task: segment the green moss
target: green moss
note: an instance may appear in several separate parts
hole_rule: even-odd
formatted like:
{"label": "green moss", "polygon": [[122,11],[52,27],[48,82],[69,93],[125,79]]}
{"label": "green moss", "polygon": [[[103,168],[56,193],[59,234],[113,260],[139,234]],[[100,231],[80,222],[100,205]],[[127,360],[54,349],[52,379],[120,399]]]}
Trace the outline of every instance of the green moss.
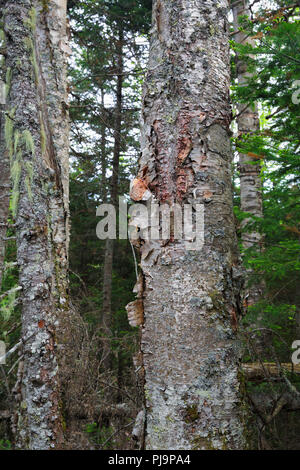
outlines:
{"label": "green moss", "polygon": [[66,420],[63,416],[61,419],[61,421],[62,429],[64,433],[66,432],[67,428]]}
{"label": "green moss", "polygon": [[18,147],[20,138],[20,134],[18,130],[16,130],[14,134],[14,153],[16,154]]}
{"label": "green moss", "polygon": [[5,42],[6,39],[5,34],[3,29],[0,29],[0,40],[1,42]]}
{"label": "green moss", "polygon": [[35,49],[34,44],[32,38],[28,37],[25,37],[24,40],[25,45],[26,49],[30,52],[30,61],[32,65],[34,74],[34,77],[37,84],[38,82],[38,66],[36,58]]}
{"label": "green moss", "polygon": [[168,115],[164,116],[164,119],[167,123],[172,124],[176,121],[175,120],[172,115]]}
{"label": "green moss", "polygon": [[6,71],[6,81],[9,85],[11,84],[11,80],[12,72],[10,67],[8,67]]}
{"label": "green moss", "polygon": [[31,135],[30,131],[26,129],[26,130],[23,131],[22,135],[22,139],[25,145],[26,150],[31,153],[33,157],[35,154],[35,146],[32,135]]}
{"label": "green moss", "polygon": [[20,194],[18,190],[17,191],[13,191],[10,201],[10,209],[13,215],[13,217],[16,217],[18,207],[19,197]]}
{"label": "green moss", "polygon": [[171,423],[175,422],[174,421],[174,419],[169,415],[167,415],[166,418],[167,421]]}
{"label": "green moss", "polygon": [[2,302],[1,309],[1,316],[3,317],[4,321],[8,321],[13,313],[14,313],[14,308],[16,304],[16,291],[12,290],[11,290],[7,296],[4,302]]}
{"label": "green moss", "polygon": [[214,36],[216,33],[217,32],[214,26],[212,25],[209,26],[211,36]]}
{"label": "green moss", "polygon": [[[39,71],[36,56],[34,43],[32,37],[25,37],[24,40],[23,39],[26,48],[30,53],[30,60],[33,68],[35,80],[36,83],[38,83]],[[34,30],[36,26],[36,13],[35,9],[31,9],[32,13],[30,15],[30,21],[28,20],[29,19],[25,20],[30,22],[26,25],[29,26],[31,30],[32,28]]]}
{"label": "green moss", "polygon": [[23,400],[20,405],[21,409],[26,410],[27,408],[27,402],[24,400]]}
{"label": "green moss", "polygon": [[22,166],[21,162],[17,160],[15,160],[12,165],[11,170],[11,176],[14,186],[18,186],[20,181]]}
{"label": "green moss", "polygon": [[156,434],[157,435],[159,440],[163,439],[162,438],[162,436],[165,432],[167,430],[162,427],[156,425],[154,426],[153,427],[153,434]]}
{"label": "green moss", "polygon": [[10,67],[8,67],[6,73],[5,93],[5,98],[7,98],[8,97],[11,86],[12,71]]}
{"label": "green moss", "polygon": [[50,236],[52,233],[52,219],[50,214],[48,213],[46,217],[48,225],[48,235]]}
{"label": "green moss", "polygon": [[25,37],[23,40],[25,46],[28,51],[33,51],[34,49],[34,45],[31,37]]}
{"label": "green moss", "polygon": [[36,85],[38,83],[39,75],[39,70],[36,58],[35,50],[33,50],[31,55],[30,58],[33,68]]}
{"label": "green moss", "polygon": [[27,161],[25,164],[26,168],[27,174],[31,182],[33,181],[33,168],[32,163]]}
{"label": "green moss", "polygon": [[29,12],[29,17],[24,20],[24,25],[29,28],[32,32],[34,32],[36,28],[36,23],[37,13],[35,8],[33,7],[32,7]]}
{"label": "green moss", "polygon": [[25,180],[25,184],[29,200],[32,201],[33,199],[31,185],[30,179],[29,179],[28,175],[26,175]]}
{"label": "green moss", "polygon": [[144,389],[144,393],[146,400],[150,402],[151,401],[151,397],[148,389],[145,385]]}
{"label": "green moss", "polygon": [[14,217],[16,216],[18,207],[19,195],[20,195],[19,190],[20,181],[21,177],[22,167],[20,152],[19,152],[16,159],[15,160],[12,164],[11,169],[12,189],[12,191],[10,203],[10,208]]}
{"label": "green moss", "polygon": [[[15,131],[13,140],[12,138],[13,128],[10,124],[7,128],[7,143],[11,157],[11,168],[12,190],[10,204],[10,208],[14,217],[16,217],[20,193],[19,189],[22,169],[23,168],[22,159],[23,161],[21,146],[25,146],[26,151],[31,153],[33,157],[35,154],[35,145],[31,134],[28,130],[24,130],[21,135],[18,130]],[[33,170],[32,163],[27,161],[25,164],[26,173],[25,180],[25,187],[26,187],[29,199],[32,201],[32,192]],[[16,158],[12,161],[13,154]],[[12,121],[10,118],[8,122]]]}

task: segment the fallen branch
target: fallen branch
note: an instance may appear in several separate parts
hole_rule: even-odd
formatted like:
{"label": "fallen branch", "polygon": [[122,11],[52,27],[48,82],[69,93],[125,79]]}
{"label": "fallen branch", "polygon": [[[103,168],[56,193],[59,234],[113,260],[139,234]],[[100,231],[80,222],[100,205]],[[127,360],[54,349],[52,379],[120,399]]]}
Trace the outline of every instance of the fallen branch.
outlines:
{"label": "fallen branch", "polygon": [[[264,379],[270,377],[278,377],[278,378],[282,377],[276,363],[271,362],[265,363],[261,363],[258,362],[254,363],[246,363],[242,364],[242,369],[245,375],[248,380],[259,380]],[[283,371],[300,374],[300,364],[296,365],[289,363],[282,363],[281,367]]]}
{"label": "fallen branch", "polygon": [[4,299],[7,296],[15,292],[17,292],[23,289],[22,288],[21,286],[17,286],[7,291],[3,294],[0,297],[0,301]]}
{"label": "fallen branch", "polygon": [[18,349],[20,348],[20,346],[24,343],[21,341],[20,340],[17,344],[2,356],[0,358],[0,364],[4,364],[7,358],[11,355]]}

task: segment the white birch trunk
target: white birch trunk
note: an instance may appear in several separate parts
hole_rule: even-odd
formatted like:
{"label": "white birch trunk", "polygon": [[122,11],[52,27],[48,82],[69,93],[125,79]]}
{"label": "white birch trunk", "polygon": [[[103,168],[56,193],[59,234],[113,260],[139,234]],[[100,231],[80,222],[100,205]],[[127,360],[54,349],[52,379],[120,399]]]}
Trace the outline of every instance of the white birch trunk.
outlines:
{"label": "white birch trunk", "polygon": [[[239,153],[240,189],[240,206],[241,210],[259,218],[263,218],[262,195],[261,162],[258,158],[247,154]],[[259,119],[257,106],[245,106],[245,103],[238,106],[238,116],[237,120],[239,137],[257,132],[259,129]],[[254,246],[258,250],[262,248],[263,238],[259,232],[253,231],[242,232],[242,243],[245,250]],[[250,16],[248,0],[242,0],[232,8],[234,21],[234,28],[237,32],[240,25],[238,19],[242,15]],[[261,297],[264,286],[263,282],[253,282],[253,280],[247,290],[247,298],[250,305],[258,301]],[[250,76],[247,70],[247,65],[237,58],[237,68],[238,84],[242,87]],[[241,32],[235,34],[235,41],[244,44],[254,45],[255,40]],[[251,219],[245,218],[242,225],[244,227]],[[251,272],[248,272],[249,278],[251,278]]]}

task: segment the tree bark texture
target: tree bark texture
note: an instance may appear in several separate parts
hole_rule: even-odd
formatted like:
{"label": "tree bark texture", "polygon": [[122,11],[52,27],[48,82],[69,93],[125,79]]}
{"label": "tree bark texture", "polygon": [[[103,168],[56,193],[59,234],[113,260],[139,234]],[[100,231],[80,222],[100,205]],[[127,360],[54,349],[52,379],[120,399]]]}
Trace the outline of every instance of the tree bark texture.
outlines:
{"label": "tree bark texture", "polygon": [[19,268],[19,283],[22,288],[22,336],[24,357],[20,390],[20,409],[15,426],[17,437],[17,446],[23,449],[48,449],[62,446],[64,424],[60,374],[60,367],[67,342],[70,315],[68,294],[67,259],[69,231],[68,226],[68,143],[69,122],[67,108],[66,67],[66,55],[69,51],[66,36],[66,0],[6,0],[4,14],[4,28],[6,39],[8,74],[5,131],[6,146],[9,154],[12,185],[11,206],[16,221],[17,257]]}
{"label": "tree bark texture", "polygon": [[138,289],[137,307],[144,306],[141,346],[145,377],[145,449],[243,449],[247,447],[245,419],[247,414],[240,388],[239,375],[240,351],[237,333],[240,311],[240,291],[242,280],[233,215],[231,171],[232,154],[230,145],[229,126],[231,119],[229,96],[230,81],[227,14],[229,5],[227,0],[216,2],[209,0],[154,0],[153,5],[153,20],[149,62],[143,97],[141,151],[138,176],[133,182],[131,193],[133,200],[143,200],[142,187],[147,200],[159,203],[203,204],[205,209],[204,245],[201,251],[190,251],[183,240],[158,242],[141,240],[141,263],[143,278]]}
{"label": "tree bark texture", "polygon": [[[240,191],[240,207],[242,211],[259,218],[263,218],[262,193],[261,166],[261,160],[256,156],[239,153]],[[259,118],[257,106],[252,107],[242,104],[237,106],[238,114],[237,121],[239,138],[242,138],[244,135],[253,134],[259,130]],[[257,248],[258,250],[262,248],[263,238],[261,234],[254,230],[252,231],[242,232],[242,238],[243,248],[246,249],[253,247]],[[260,282],[252,282],[247,289],[247,301],[250,306],[259,301],[265,286],[261,280]],[[236,32],[240,26],[238,19],[241,15],[250,17],[250,13],[248,4],[248,0],[242,0],[232,8],[234,23],[234,28]],[[238,85],[241,86],[245,85],[250,75],[247,69],[247,65],[237,57],[237,67]],[[237,43],[254,45],[255,40],[241,32],[235,34],[235,39]],[[243,220],[242,228],[251,220],[247,218]],[[248,271],[248,276],[251,281],[251,272]]]}
{"label": "tree bark texture", "polygon": [[[7,226],[9,210],[10,184],[10,173],[9,158],[5,143],[4,133],[5,117],[6,85],[5,87],[6,75],[5,57],[4,54],[0,54],[0,131],[0,208],[0,287],[1,289],[4,264]],[[0,39],[1,49],[5,50],[5,42],[4,31]],[[2,19],[2,3],[0,3],[0,16]]]}

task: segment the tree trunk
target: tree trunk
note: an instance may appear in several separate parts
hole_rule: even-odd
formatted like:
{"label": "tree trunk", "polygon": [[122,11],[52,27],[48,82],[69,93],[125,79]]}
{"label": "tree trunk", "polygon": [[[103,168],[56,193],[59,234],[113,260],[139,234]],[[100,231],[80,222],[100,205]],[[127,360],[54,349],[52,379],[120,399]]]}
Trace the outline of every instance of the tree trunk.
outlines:
{"label": "tree trunk", "polygon": [[[114,146],[112,172],[111,183],[111,203],[117,208],[118,199],[119,169],[119,163],[121,147],[121,135],[122,113],[122,97],[123,75],[123,31],[120,27],[117,45],[117,65],[116,63],[117,72],[116,106],[114,124]],[[106,239],[103,277],[103,297],[102,318],[104,331],[107,339],[104,343],[103,354],[103,364],[106,369],[111,367],[111,347],[109,339],[111,336],[112,314],[111,302],[112,286],[113,259],[114,247],[114,240]]]}
{"label": "tree trunk", "polygon": [[[0,176],[0,289],[1,289],[5,255],[5,242],[7,227],[9,208],[10,186],[10,180],[9,157],[5,145],[4,129],[5,117],[5,108],[6,92],[5,88],[6,74],[5,59],[4,55],[0,55],[1,64],[0,65],[0,169],[1,167]],[[5,49],[5,42],[3,39],[0,47]],[[3,5],[0,1],[0,8],[2,9]],[[2,11],[0,16],[2,17]]]}
{"label": "tree trunk", "polygon": [[103,356],[102,361],[104,369],[110,369],[111,365],[111,341],[110,343],[111,336],[112,310],[111,306],[112,286],[112,274],[113,262],[114,240],[106,239],[105,246],[104,262],[103,275],[103,296],[102,313],[102,317],[103,331],[105,335],[103,346]]}
{"label": "tree trunk", "polygon": [[[101,188],[100,193],[102,197],[102,200],[105,204],[107,201],[107,186],[106,188],[107,183],[106,174],[107,170],[107,166],[106,143],[106,125],[104,120],[102,120],[101,123],[101,184]],[[101,88],[101,100],[102,112],[104,115],[105,107],[105,93],[103,88]]]}
{"label": "tree trunk", "polygon": [[5,30],[7,45],[7,66],[10,76],[6,109],[6,145],[10,156],[12,186],[11,207],[16,220],[17,258],[19,269],[19,283],[22,288],[22,314],[23,370],[21,381],[21,403],[17,424],[17,446],[26,449],[41,449],[60,448],[64,442],[63,429],[64,425],[61,374],[61,365],[66,352],[69,331],[70,315],[68,293],[67,261],[68,243],[68,141],[69,125],[67,107],[66,76],[66,55],[68,48],[66,37],[66,0],[50,0],[46,2],[35,0],[7,0],[5,7]]}
{"label": "tree trunk", "polygon": [[232,156],[229,129],[231,114],[229,99],[230,78],[228,40],[228,1],[155,0],[153,4],[153,22],[149,62],[143,97],[141,150],[138,176],[133,183],[131,193],[133,200],[142,200],[143,194],[138,189],[147,188],[158,203],[204,205],[205,213],[204,236],[205,242],[202,250],[190,251],[183,240],[171,240],[158,243],[153,241],[141,242],[141,265],[144,278],[137,307],[143,299],[144,311],[141,346],[145,375],[145,449],[247,449],[242,395],[240,391],[239,376],[240,353],[237,331],[240,309],[240,294],[241,278],[233,213],[231,175]]}
{"label": "tree trunk", "polygon": [[[253,216],[263,218],[262,199],[261,161],[253,156],[247,155],[240,153],[239,158],[240,184],[240,207],[243,212],[247,212]],[[252,134],[259,130],[259,120],[257,107],[246,106],[242,104],[237,107],[238,111],[238,116],[237,120],[239,137],[243,137],[243,135]],[[244,249],[250,248],[254,246],[260,249],[262,244],[262,237],[260,233],[252,231],[242,233],[242,241]],[[239,2],[235,2],[235,6],[232,8],[234,21],[234,28],[236,32],[240,26],[238,20],[239,16],[244,15],[250,16],[250,13],[247,0],[243,0]],[[242,87],[250,76],[246,64],[237,58],[237,65],[238,85]],[[259,283],[254,283],[248,290],[248,303],[252,304],[256,302],[260,299],[262,293],[263,285]],[[254,41],[252,38],[246,36],[242,31],[235,35],[235,41],[242,44],[249,44],[253,45]],[[246,218],[243,222],[243,227],[251,220]]]}

